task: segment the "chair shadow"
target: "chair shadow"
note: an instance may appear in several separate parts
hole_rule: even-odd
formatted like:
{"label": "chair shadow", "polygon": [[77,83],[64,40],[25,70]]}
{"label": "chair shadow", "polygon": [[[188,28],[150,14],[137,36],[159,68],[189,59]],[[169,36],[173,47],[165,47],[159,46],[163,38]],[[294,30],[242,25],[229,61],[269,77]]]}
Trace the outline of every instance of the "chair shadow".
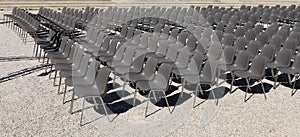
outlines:
{"label": "chair shadow", "polygon": [[[129,99],[123,100],[112,103],[106,103],[105,107],[106,107],[108,114],[109,115],[115,114],[119,114],[124,113],[128,111],[132,108],[134,107],[132,103],[133,101],[133,99],[131,98]],[[95,106],[94,108],[95,112],[98,112],[96,113],[104,115],[106,114],[103,106],[102,105],[98,105],[98,110]],[[138,105],[142,103],[141,101],[137,99],[136,101],[136,105]],[[100,101],[99,103],[101,104]]]}
{"label": "chair shadow", "polygon": [[49,65],[35,65],[37,66],[33,66],[31,67],[25,68],[21,70],[16,71],[8,74],[7,76],[0,78],[0,83],[6,82],[11,80],[19,78],[19,77],[28,75],[38,71],[42,70],[47,67],[49,67]]}
{"label": "chair shadow", "polygon": [[8,62],[15,61],[30,60],[35,60],[38,58],[34,57],[29,57],[23,56],[17,57],[14,56],[10,57],[0,57],[0,62]]}
{"label": "chair shadow", "polygon": [[[264,94],[261,84],[258,84],[254,85],[250,85],[250,90],[248,90],[248,93],[257,94]],[[273,86],[273,85],[267,83],[263,83],[263,86],[265,90],[265,93],[269,93]],[[244,92],[246,92],[247,87],[239,87],[240,90]]]}

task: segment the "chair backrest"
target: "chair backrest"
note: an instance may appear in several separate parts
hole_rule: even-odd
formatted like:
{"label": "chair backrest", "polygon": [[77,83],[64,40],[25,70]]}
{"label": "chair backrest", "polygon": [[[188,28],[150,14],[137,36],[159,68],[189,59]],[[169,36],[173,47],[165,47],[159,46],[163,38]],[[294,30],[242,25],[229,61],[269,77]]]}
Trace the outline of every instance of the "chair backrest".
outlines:
{"label": "chair backrest", "polygon": [[185,31],[182,31],[178,36],[178,42],[183,45],[186,45],[186,40],[189,35],[189,33]]}
{"label": "chair backrest", "polygon": [[89,63],[88,69],[86,74],[86,78],[91,81],[94,81],[95,79],[96,73],[99,67],[100,63],[101,62],[94,60],[96,59],[92,59]]}
{"label": "chair backrest", "polygon": [[187,48],[183,48],[179,51],[178,56],[176,60],[176,64],[175,62],[176,65],[181,65],[177,67],[185,67],[187,66],[189,62],[190,52]]}
{"label": "chair backrest", "polygon": [[270,41],[270,44],[273,45],[276,51],[280,50],[282,41],[284,39],[279,35],[273,35]]}
{"label": "chair backrest", "polygon": [[96,85],[97,83],[98,90],[100,93],[100,95],[102,95],[106,93],[107,91],[107,85],[109,76],[111,72],[111,70],[109,68],[105,67],[102,68],[97,71],[97,76],[95,80],[96,80]]}
{"label": "chair backrest", "polygon": [[260,32],[258,36],[257,35],[257,40],[263,44],[263,45],[267,43],[268,41],[268,34],[265,32]]}
{"label": "chair backrest", "polygon": [[[215,79],[217,68],[217,63],[210,62],[210,60],[207,60],[204,65],[201,74],[203,77],[211,82],[213,82]],[[201,83],[201,78],[200,81]]]}
{"label": "chair backrest", "polygon": [[243,50],[238,53],[240,54],[238,54],[234,64],[239,67],[239,68],[244,70],[248,68],[250,59],[250,54],[246,51]]}
{"label": "chair backrest", "polygon": [[263,77],[265,76],[266,60],[266,58],[260,55],[259,55],[255,57],[252,62],[251,66],[249,70],[250,71],[255,74],[257,75],[255,76]]}
{"label": "chair backrest", "polygon": [[126,49],[126,46],[124,45],[120,45],[115,54],[113,57],[113,60],[121,60],[123,57],[123,55]]}
{"label": "chair backrest", "polygon": [[210,47],[209,45],[207,56],[208,54],[208,58],[213,59],[219,59],[221,55],[222,51],[222,47],[220,42],[215,41],[211,41],[210,43]]}
{"label": "chair backrest", "polygon": [[299,75],[300,71],[300,54],[298,54],[295,58],[294,63],[293,61],[293,66],[295,70],[295,73],[298,73]]}
{"label": "chair backrest", "polygon": [[223,45],[229,46],[233,46],[234,39],[234,35],[230,33],[226,33],[222,43],[223,43]]}
{"label": "chair backrest", "polygon": [[143,76],[151,77],[149,76],[153,75],[156,70],[157,65],[158,63],[158,59],[154,57],[149,57],[151,58],[148,58],[146,62],[142,73],[145,75]]}
{"label": "chair backrest", "polygon": [[291,50],[292,50],[294,53],[297,48],[298,44],[297,45],[297,40],[292,38],[288,38],[283,45],[283,47]]}
{"label": "chair backrest", "polygon": [[259,46],[257,43],[257,41],[250,41],[250,42],[247,46],[247,47],[246,51],[250,53],[249,54],[253,57],[257,55],[260,47]]}
{"label": "chair backrest", "polygon": [[165,87],[164,91],[165,90],[166,91],[168,89],[170,77],[172,69],[172,66],[168,64],[164,63],[161,65],[160,65],[157,72],[158,72],[154,79],[155,80],[157,80],[157,82],[162,83],[164,83]]}
{"label": "chair backrest", "polygon": [[167,51],[169,44],[170,43],[166,40],[161,40],[160,42],[159,40],[159,45],[156,52],[157,53],[165,55]]}
{"label": "chair backrest", "polygon": [[190,35],[187,40],[187,47],[189,50],[190,51],[194,50],[196,48],[197,40],[197,39],[194,35]]}
{"label": "chair backrest", "polygon": [[179,49],[181,48],[181,45],[179,44],[174,43],[172,44],[168,47],[168,49],[166,55],[167,58],[173,61],[175,61],[177,57]]}
{"label": "chair backrest", "polygon": [[198,75],[201,71],[202,66],[204,58],[204,55],[199,52],[198,52],[194,54],[189,64],[188,65],[188,69],[192,70],[190,71],[197,73]]}
{"label": "chair backrest", "polygon": [[235,47],[237,51],[244,50],[246,46],[248,43],[246,38],[244,37],[238,37],[234,44],[234,48]]}
{"label": "chair backrest", "polygon": [[130,72],[132,71],[130,70],[134,70],[136,72],[137,71],[138,72],[142,71],[144,62],[146,55],[144,54],[140,55],[136,54],[132,63],[130,67],[129,73]]}
{"label": "chair backrest", "polygon": [[292,56],[292,51],[290,49],[282,48],[281,49],[278,53],[275,59],[275,62],[279,62],[277,63],[281,65],[279,66],[288,67],[290,65]]}
{"label": "chair backrest", "polygon": [[262,48],[261,55],[265,57],[267,62],[273,61],[275,56],[275,48],[271,45],[267,44],[269,45],[266,45]]}
{"label": "chair backrest", "polygon": [[89,54],[84,53],[83,54],[84,50],[82,50],[82,54],[79,56],[83,56],[79,58],[81,58],[79,65],[79,70],[82,72],[86,73],[86,72],[88,68],[88,64],[91,57],[91,55]]}
{"label": "chair backrest", "polygon": [[174,30],[173,28],[168,39],[170,42],[176,42],[177,38],[177,37],[179,34],[179,30],[175,28]]}
{"label": "chair backrest", "polygon": [[232,46],[226,46],[224,49],[223,54],[222,52],[224,59],[225,63],[228,64],[232,64],[234,60],[235,52],[235,48]]}

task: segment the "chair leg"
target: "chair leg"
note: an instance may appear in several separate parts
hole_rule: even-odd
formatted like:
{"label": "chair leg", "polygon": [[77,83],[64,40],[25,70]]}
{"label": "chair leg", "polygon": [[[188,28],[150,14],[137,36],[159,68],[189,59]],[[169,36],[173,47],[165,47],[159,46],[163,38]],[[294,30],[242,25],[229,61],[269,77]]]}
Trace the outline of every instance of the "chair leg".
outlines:
{"label": "chair leg", "polygon": [[80,126],[83,126],[82,122],[83,120],[83,112],[85,108],[84,109],[85,101],[86,98],[84,96],[83,101],[81,113],[80,124]]}
{"label": "chair leg", "polygon": [[147,103],[145,111],[145,117],[147,117],[147,112],[149,103],[151,96],[151,94],[149,93],[147,101]]}
{"label": "chair leg", "polygon": [[[196,93],[194,97],[193,106],[194,108],[195,106],[196,98],[198,97],[199,93],[199,85],[197,84],[195,92]],[[200,88],[201,88],[201,87],[200,86]]]}
{"label": "chair leg", "polygon": [[232,93],[232,89],[235,79],[235,77],[233,73],[231,71],[231,77],[232,77],[230,89],[230,93]]}
{"label": "chair leg", "polygon": [[297,89],[296,89],[294,93],[294,91],[297,80],[299,77],[299,75],[296,75],[295,77],[295,81],[293,83],[292,92],[291,96],[292,96],[296,93]]}
{"label": "chair leg", "polygon": [[65,102],[65,97],[67,90],[67,84],[65,84],[65,86],[63,94],[63,105]]}
{"label": "chair leg", "polygon": [[59,81],[58,90],[58,94],[60,94],[60,89],[62,81],[62,77],[59,77]]}
{"label": "chair leg", "polygon": [[53,86],[55,86],[57,74],[57,70],[55,70],[55,74],[54,79]]}
{"label": "chair leg", "polygon": [[274,69],[272,69],[272,74],[275,80],[274,79],[273,89],[276,89],[276,85],[278,77],[277,75],[277,71],[276,73],[274,73]]}
{"label": "chair leg", "polygon": [[114,74],[113,82],[112,86],[113,84],[113,88],[115,84],[116,75]]}
{"label": "chair leg", "polygon": [[165,101],[166,101],[167,106],[170,113],[172,113],[171,108],[170,110],[170,106],[166,96],[165,91],[160,91],[163,92]]}
{"label": "chair leg", "polygon": [[247,95],[249,88],[251,91],[248,78],[246,78],[247,86],[245,95],[244,102],[248,101],[247,100]]}
{"label": "chair leg", "polygon": [[105,104],[102,98],[103,97],[99,97],[105,112],[106,116],[107,117],[109,122],[112,122],[109,117]]}
{"label": "chair leg", "polygon": [[133,102],[133,106],[135,106],[136,100],[137,88],[137,86],[135,89]]}
{"label": "chair leg", "polygon": [[93,99],[94,104],[97,104],[95,105],[96,109],[100,109],[99,108],[96,101],[95,97],[92,97]]}
{"label": "chair leg", "polygon": [[185,84],[185,80],[183,79],[181,92],[180,96],[183,97],[183,93]]}
{"label": "chair leg", "polygon": [[125,78],[126,77],[122,77],[124,78],[123,89],[122,93],[122,97],[124,97],[125,91],[125,87],[127,82]]}
{"label": "chair leg", "polygon": [[[211,92],[215,101],[216,105],[218,105],[218,100],[215,95],[214,90],[213,88]],[[210,85],[211,87],[213,86],[211,85]]]}
{"label": "chair leg", "polygon": [[72,114],[73,114],[73,110],[74,100],[75,95],[73,90],[71,101],[69,113]]}
{"label": "chair leg", "polygon": [[262,82],[262,80],[260,80],[260,83],[262,87],[264,94],[265,100],[267,100],[267,98],[264,86]]}

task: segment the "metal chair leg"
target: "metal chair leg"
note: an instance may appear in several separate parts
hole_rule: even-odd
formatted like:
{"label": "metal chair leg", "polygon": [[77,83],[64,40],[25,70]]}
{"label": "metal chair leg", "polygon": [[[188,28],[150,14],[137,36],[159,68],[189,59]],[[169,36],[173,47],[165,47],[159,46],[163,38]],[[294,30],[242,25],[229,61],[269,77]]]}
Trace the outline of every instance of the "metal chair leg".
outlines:
{"label": "metal chair leg", "polygon": [[112,122],[109,117],[105,104],[102,98],[103,97],[99,97],[101,102],[102,102],[102,105],[104,109],[106,116],[107,117],[109,122]]}
{"label": "metal chair leg", "polygon": [[60,89],[62,81],[62,77],[59,77],[59,81],[58,90],[58,94],[60,94]]}
{"label": "metal chair leg", "polygon": [[[194,97],[193,106],[194,108],[195,106],[196,98],[198,97],[199,93],[199,85],[197,84],[195,92],[196,93]],[[200,86],[200,88],[201,88],[201,87]]]}
{"label": "metal chair leg", "polygon": [[69,113],[72,114],[73,114],[73,110],[74,100],[75,95],[73,90],[71,101]]}
{"label": "metal chair leg", "polygon": [[85,108],[84,109],[85,102],[85,98],[84,96],[83,101],[81,113],[80,126],[82,126],[83,116],[83,112]]}
{"label": "metal chair leg", "polygon": [[267,98],[264,86],[262,82],[262,80],[260,80],[260,83],[262,87],[264,94],[265,99],[267,100]]}
{"label": "metal chair leg", "polygon": [[170,113],[171,114],[172,113],[170,107],[169,103],[166,96],[165,91],[160,91],[163,92],[165,101],[166,101],[167,106]]}

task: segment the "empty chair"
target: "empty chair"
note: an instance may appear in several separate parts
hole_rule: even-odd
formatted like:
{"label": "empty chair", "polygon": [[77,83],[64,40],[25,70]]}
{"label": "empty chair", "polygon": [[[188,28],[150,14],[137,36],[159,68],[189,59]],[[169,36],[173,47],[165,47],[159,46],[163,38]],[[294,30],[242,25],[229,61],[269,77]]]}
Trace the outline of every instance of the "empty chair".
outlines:
{"label": "empty chair", "polygon": [[[279,72],[280,71],[283,73],[288,74],[288,79],[290,84],[292,84],[292,97],[294,93],[293,91],[295,87],[296,82],[299,78],[300,70],[300,54],[298,54],[295,59],[292,66],[287,68],[279,68]],[[294,83],[293,80],[291,79],[291,75],[295,76],[294,77]]]}
{"label": "empty chair", "polygon": [[262,44],[264,45],[265,44],[268,42],[268,34],[265,32],[260,32],[258,36],[257,37],[257,41],[258,41]]}
{"label": "empty chair", "polygon": [[[169,112],[171,113],[171,110],[165,92],[169,89],[171,70],[172,72],[172,68],[170,65],[166,64],[162,64],[158,69],[157,73],[154,77],[154,78],[149,81],[137,81],[136,84],[136,88],[134,96],[134,101],[133,105],[135,105],[136,95],[138,90],[145,91],[150,91],[149,96],[148,94],[147,106],[145,112],[145,116],[147,115],[147,111],[148,107],[149,99],[151,99],[151,94],[154,92],[159,92],[163,93],[163,97],[165,100],[168,107]],[[155,95],[154,96],[155,98]]]}
{"label": "empty chair", "polygon": [[264,79],[265,75],[266,61],[265,57],[259,55],[254,58],[249,70],[247,71],[236,71],[235,70],[234,75],[239,77],[240,78],[245,78],[246,80],[247,86],[246,90],[245,97],[244,101],[246,102],[247,100],[247,96],[248,90],[251,90],[249,79],[254,79],[260,82],[260,84],[261,84],[265,99],[267,99],[265,89],[263,84],[262,81]]}
{"label": "empty chair", "polygon": [[234,46],[236,49],[236,51],[245,50],[246,46],[248,43],[247,39],[244,37],[238,37],[236,41],[234,42]]}
{"label": "empty chair", "polygon": [[277,35],[276,35],[272,36],[272,37],[270,41],[270,45],[274,46],[275,50],[278,51],[280,50],[281,46],[283,40],[281,36]]}
{"label": "empty chair", "polygon": [[233,46],[234,39],[234,35],[232,34],[229,33],[225,34],[224,38],[222,44],[223,42],[223,46]]}
{"label": "empty chair", "polygon": [[297,48],[298,44],[297,45],[297,40],[292,38],[288,38],[283,44],[283,48],[290,49],[292,52],[294,54]]}
{"label": "empty chair", "polygon": [[275,56],[275,48],[271,45],[267,44],[269,45],[265,45],[262,49],[261,52],[260,56],[261,55],[266,58],[267,63],[272,62],[274,60]]}
{"label": "empty chair", "polygon": [[218,60],[221,56],[222,51],[222,47],[220,43],[220,42],[211,41],[210,44],[209,49],[208,47],[207,57],[210,59]]}
{"label": "empty chair", "polygon": [[247,46],[246,52],[247,51],[249,53],[251,57],[255,57],[258,53],[260,48],[261,48],[261,46],[260,42],[256,41],[250,41],[250,42]]}
{"label": "empty chair", "polygon": [[274,61],[272,62],[267,63],[267,67],[270,69],[271,69],[272,77],[275,78],[274,84],[273,88],[275,89],[276,88],[276,84],[278,75],[277,76],[277,71],[273,71],[276,69],[281,68],[286,68],[290,66],[291,62],[292,55],[292,51],[288,49],[282,48],[278,53]]}
{"label": "empty chair", "polygon": [[149,57],[151,58],[148,58],[146,62],[143,70],[141,71],[143,72],[137,73],[129,73],[125,74],[124,78],[126,82],[134,82],[144,80],[151,80],[153,77],[153,75],[156,70],[157,65],[158,63],[158,59],[153,57]]}
{"label": "empty chair", "polygon": [[[92,85],[87,85],[75,86],[74,89],[73,96],[75,95],[79,98],[84,98],[82,107],[81,116],[80,125],[82,125],[83,112],[86,108],[85,109],[85,104],[86,98],[92,98],[95,104],[95,106],[98,110],[98,105],[101,105],[96,103],[96,98],[99,98],[104,109],[106,115],[109,121],[111,121],[109,118],[105,103],[102,98],[106,95],[107,91],[107,86],[109,75],[111,72],[112,71],[108,68],[104,67],[104,68],[99,69],[96,76],[95,81]],[[73,97],[72,102],[74,99]]]}
{"label": "empty chair", "polygon": [[228,64],[219,66],[219,69],[226,72],[230,72],[231,76],[232,76],[231,83],[230,91],[232,92],[232,89],[234,81],[235,81],[233,73],[235,71],[243,71],[248,70],[248,66],[250,61],[250,57],[251,57],[249,53],[246,51],[243,50],[239,52],[236,58],[236,59],[233,64]]}
{"label": "empty chair", "polygon": [[245,34],[245,36],[248,41],[255,40],[256,36],[256,32],[252,29],[248,30]]}
{"label": "empty chair", "polygon": [[193,106],[195,105],[196,97],[198,97],[198,94],[199,90],[202,95],[204,94],[201,85],[209,85],[211,88],[211,92],[216,102],[217,105],[218,103],[218,102],[215,96],[213,85],[216,85],[217,83],[216,78],[217,64],[208,60],[207,60],[205,64],[204,65],[203,69],[200,74],[201,75],[184,75],[183,77],[184,81],[183,86],[184,86],[186,82],[191,84],[195,84],[197,85],[196,92],[195,90],[196,94],[194,100]]}

